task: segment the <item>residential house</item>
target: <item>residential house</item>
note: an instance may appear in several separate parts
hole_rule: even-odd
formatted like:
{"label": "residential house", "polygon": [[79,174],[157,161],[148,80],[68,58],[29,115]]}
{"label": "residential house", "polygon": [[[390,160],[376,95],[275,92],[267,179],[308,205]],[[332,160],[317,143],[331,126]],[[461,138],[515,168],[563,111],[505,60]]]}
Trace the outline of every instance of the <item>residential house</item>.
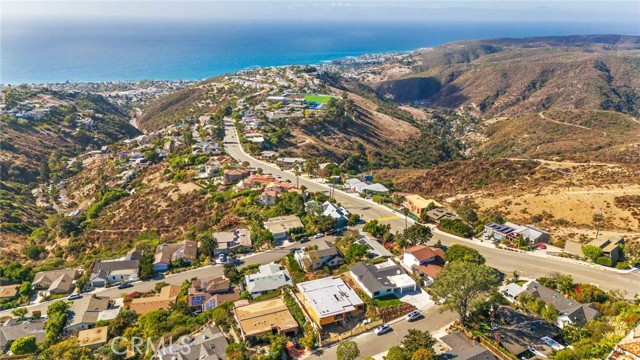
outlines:
{"label": "residential house", "polygon": [[345,186],[353,192],[364,193],[389,194],[389,190],[384,185],[377,183],[364,182],[359,179],[352,178],[345,181]]}
{"label": "residential house", "polygon": [[461,360],[496,360],[496,357],[488,350],[475,340],[469,338],[461,331],[455,331],[442,337],[439,340],[451,349],[440,356],[442,359]]}
{"label": "residential house", "polygon": [[70,293],[75,287],[74,281],[80,276],[80,271],[76,269],[64,269],[60,270],[42,271],[36,273],[32,284],[35,291],[45,291],[51,294],[63,294]]}
{"label": "residential house", "polygon": [[599,317],[600,313],[593,304],[583,304],[575,300],[566,297],[560,293],[550,288],[544,286],[534,281],[530,281],[523,286],[525,290],[522,294],[527,294],[540,299],[548,305],[552,306],[557,310],[559,314],[555,325],[562,329],[568,324],[571,324],[582,328],[588,321]]}
{"label": "residential house", "polygon": [[258,199],[258,202],[266,206],[274,206],[276,203],[279,197],[279,193],[275,191],[271,190],[266,190],[262,192]]}
{"label": "residential house", "polygon": [[12,285],[0,286],[0,299],[4,300],[5,299],[11,299],[16,298],[18,294],[19,286],[14,284],[15,285]]}
{"label": "residential house", "polygon": [[245,275],[246,289],[251,295],[252,297],[256,297],[262,295],[286,285],[293,286],[293,282],[289,272],[274,262],[270,264],[261,265],[258,272],[254,274]]}
{"label": "residential house", "polygon": [[239,228],[232,231],[220,232],[216,232],[212,235],[218,243],[218,247],[215,252],[217,254],[232,252],[247,252],[252,250],[252,243],[249,229],[245,228]]}
{"label": "residential house", "polygon": [[[567,245],[565,245],[565,251],[573,253],[578,256],[583,257],[582,249],[583,245],[590,245],[595,246],[601,249],[603,253],[603,256],[610,258],[612,261],[613,266],[622,259],[623,255],[622,246],[624,246],[624,238],[614,239],[615,240],[607,239],[599,239],[593,240],[587,244],[583,244],[572,242],[567,242]],[[572,243],[580,245],[569,245]]]}
{"label": "residential house", "polygon": [[282,216],[278,217],[270,218],[264,223],[265,228],[270,231],[273,235],[275,240],[279,241],[283,240],[287,238],[289,233],[304,229],[304,226],[299,217],[295,215],[289,215],[287,216]]}
{"label": "residential house", "polygon": [[524,288],[516,283],[509,283],[500,287],[499,292],[509,301],[513,303],[517,302],[516,301],[516,298],[521,294],[526,291]]}
{"label": "residential house", "polygon": [[360,232],[360,237],[355,243],[367,246],[368,250],[368,257],[373,259],[374,258],[388,258],[393,257],[393,254],[382,245],[381,243],[374,239],[370,238],[364,232]]}
{"label": "residential house", "polygon": [[234,305],[234,316],[239,326],[243,340],[254,338],[265,335],[280,334],[292,337],[298,333],[298,324],[282,298],[276,298],[249,304],[248,300],[239,300]]}
{"label": "residential house", "polygon": [[162,288],[159,293],[148,297],[134,298],[129,305],[129,309],[140,315],[160,309],[168,310],[171,304],[176,302],[177,299],[181,290],[181,287],[177,285],[167,285]]}
{"label": "residential house", "polygon": [[221,276],[211,278],[199,279],[194,280],[191,287],[188,289],[187,300],[190,307],[197,312],[203,312],[227,302],[238,300],[240,293],[238,289],[232,287],[228,279],[227,279],[222,276]]}
{"label": "residential house", "polygon": [[69,315],[64,330],[65,334],[70,334],[82,330],[93,328],[98,320],[99,312],[109,309],[110,301],[108,297],[100,297],[94,294],[88,294],[80,298],[71,302],[68,312]]}
{"label": "residential house", "polygon": [[343,207],[327,201],[320,205],[313,200],[305,203],[305,208],[309,211],[318,211],[321,213],[318,215],[328,216],[336,220],[336,227],[342,227],[347,225],[348,220],[350,213]]}
{"label": "residential house", "polygon": [[426,216],[431,220],[436,223],[439,223],[442,219],[455,220],[462,220],[458,216],[444,208],[435,208],[431,210],[426,212]]}
{"label": "residential house", "polygon": [[228,342],[223,333],[219,330],[217,326],[213,325],[207,327],[199,333],[183,336],[169,346],[157,349],[152,358],[154,360],[225,360],[226,356],[225,351],[228,346]]}
{"label": "residential house", "polygon": [[405,250],[403,255],[401,264],[405,269],[416,272],[422,279],[424,286],[430,286],[442,269],[445,262],[443,250],[438,248],[425,246],[426,245],[415,245]]}
{"label": "residential house", "polygon": [[12,343],[17,339],[30,336],[35,336],[37,342],[41,342],[45,340],[46,332],[44,329],[46,319],[23,320],[23,321],[15,319],[9,319],[0,324],[0,352],[3,353],[9,350]]}
{"label": "residential house", "polygon": [[307,270],[314,271],[322,268],[327,265],[330,268],[335,268],[345,264],[344,256],[333,243],[326,241],[321,241],[317,246],[318,248],[314,250],[308,250],[304,248],[295,252],[294,257],[301,267]]}
{"label": "residential house", "polygon": [[266,175],[254,174],[244,179],[237,184],[236,187],[237,190],[242,190],[254,188],[259,187],[265,187],[271,183],[277,182],[277,179],[272,175]]}
{"label": "residential house", "polygon": [[376,265],[364,262],[357,263],[350,268],[350,273],[352,278],[367,295],[373,299],[393,295],[401,295],[406,293],[415,292],[417,288],[417,284],[410,276],[406,274],[402,268],[389,259],[385,262]]}
{"label": "residential house", "polygon": [[108,331],[108,326],[98,327],[79,331],[77,337],[79,345],[85,347],[89,348],[94,350],[102,346],[107,343]]}
{"label": "residential house", "polygon": [[110,284],[132,280],[137,280],[138,278],[140,262],[139,260],[113,260],[109,261],[96,261],[93,266],[92,272],[90,278],[90,283],[92,287],[104,287]]}
{"label": "residential house", "polygon": [[358,296],[342,279],[329,277],[296,284],[302,296],[303,304],[316,323],[321,326],[343,321],[347,317],[354,316],[363,312],[365,307],[363,302]]}
{"label": "residential house", "polygon": [[498,306],[493,313],[495,326],[486,335],[519,359],[528,354],[535,356],[542,358],[547,358],[550,353],[555,350],[560,351],[565,348],[555,340],[559,335],[558,330],[551,324],[540,318],[526,315],[518,312],[507,306]]}
{"label": "residential house", "polygon": [[251,172],[249,170],[245,169],[228,169],[223,172],[224,183],[229,184],[234,184],[247,177],[250,176]]}
{"label": "residential house", "polygon": [[290,168],[297,164],[301,164],[305,162],[305,159],[303,158],[283,157],[285,158],[277,158],[276,161],[281,166],[284,168]]}
{"label": "residential house", "polygon": [[521,226],[507,221],[504,225],[493,223],[486,224],[483,236],[486,239],[493,241],[501,241],[504,239],[511,241],[516,241],[521,235],[530,245],[535,245],[539,243],[549,243],[549,233],[543,230],[534,227],[530,225]]}
{"label": "residential house", "polygon": [[195,241],[184,240],[182,242],[170,244],[161,244],[157,246],[153,261],[154,271],[167,271],[172,262],[181,261],[189,264],[196,260],[198,256],[198,247]]}
{"label": "residential house", "polygon": [[607,358],[607,360],[640,360],[640,323],[638,323],[635,328],[630,331],[626,336],[615,345],[614,349]]}

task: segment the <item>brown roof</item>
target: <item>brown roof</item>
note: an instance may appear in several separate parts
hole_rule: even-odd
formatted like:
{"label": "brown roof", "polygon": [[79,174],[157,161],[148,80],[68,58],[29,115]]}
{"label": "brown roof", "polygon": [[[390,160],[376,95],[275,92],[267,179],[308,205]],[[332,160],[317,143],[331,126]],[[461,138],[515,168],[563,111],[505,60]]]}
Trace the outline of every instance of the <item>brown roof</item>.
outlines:
{"label": "brown roof", "polygon": [[425,265],[417,266],[417,270],[426,275],[427,275],[432,278],[435,278],[439,273],[442,269],[442,266],[433,264],[429,264]]}
{"label": "brown roof", "polygon": [[88,346],[107,343],[108,326],[101,326],[103,327],[98,327],[91,329],[83,330],[78,332],[78,344],[81,346]]}
{"label": "brown roof", "polygon": [[170,304],[175,302],[181,290],[181,287],[177,285],[167,285],[161,289],[160,293],[150,297],[139,298],[133,299],[128,308],[140,315],[145,314],[160,309],[168,309]]}
{"label": "brown roof", "polygon": [[274,328],[285,330],[299,327],[297,322],[289,310],[281,297],[245,305],[245,303],[235,302],[235,314],[241,328],[245,336],[251,336],[269,332]]}
{"label": "brown roof", "polygon": [[410,253],[414,256],[421,262],[428,259],[438,256],[439,257],[444,258],[444,253],[442,249],[434,248],[423,245],[415,245],[405,250],[406,253]]}
{"label": "brown roof", "polygon": [[0,298],[12,298],[16,296],[18,292],[18,285],[8,285],[6,286],[0,286]]}
{"label": "brown roof", "polygon": [[[229,280],[221,276],[216,277],[204,279],[199,279],[195,280],[192,284],[192,289],[197,291],[201,291],[211,293],[227,291],[229,290],[230,286]],[[191,289],[188,291],[191,292]]]}
{"label": "brown roof", "polygon": [[636,356],[640,356],[640,341],[634,341],[636,342],[631,342],[618,344],[618,347],[623,350],[627,352]]}
{"label": "brown roof", "polygon": [[[181,242],[172,244],[162,244],[157,246],[154,258],[154,264],[161,263],[169,263],[180,258],[191,260],[197,260],[197,243],[193,241],[186,240]],[[182,256],[177,256],[180,251]]]}

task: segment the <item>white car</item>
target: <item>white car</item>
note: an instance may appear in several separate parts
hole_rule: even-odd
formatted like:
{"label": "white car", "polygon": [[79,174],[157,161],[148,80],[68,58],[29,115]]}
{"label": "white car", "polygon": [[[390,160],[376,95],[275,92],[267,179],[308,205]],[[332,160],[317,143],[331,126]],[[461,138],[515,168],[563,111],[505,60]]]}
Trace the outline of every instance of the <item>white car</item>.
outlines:
{"label": "white car", "polygon": [[314,236],[315,239],[321,238],[325,235],[323,233],[319,233]]}
{"label": "white car", "polygon": [[392,330],[390,326],[386,323],[381,325],[374,330],[374,333],[377,335],[381,335],[386,333]]}
{"label": "white car", "polygon": [[415,310],[406,315],[406,320],[409,322],[416,320],[422,317],[422,315],[419,310]]}
{"label": "white car", "polygon": [[76,293],[73,293],[67,297],[67,300],[74,300],[78,299],[82,297],[80,294]]}

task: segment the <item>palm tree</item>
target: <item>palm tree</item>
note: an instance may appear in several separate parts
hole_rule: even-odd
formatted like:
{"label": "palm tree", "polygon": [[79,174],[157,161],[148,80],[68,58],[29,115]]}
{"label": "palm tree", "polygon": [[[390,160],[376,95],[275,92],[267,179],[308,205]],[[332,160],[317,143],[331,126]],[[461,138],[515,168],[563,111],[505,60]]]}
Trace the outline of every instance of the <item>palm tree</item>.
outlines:
{"label": "palm tree", "polygon": [[294,163],[293,170],[296,177],[296,187],[299,188],[299,177],[301,172],[298,164],[296,163],[295,165]]}

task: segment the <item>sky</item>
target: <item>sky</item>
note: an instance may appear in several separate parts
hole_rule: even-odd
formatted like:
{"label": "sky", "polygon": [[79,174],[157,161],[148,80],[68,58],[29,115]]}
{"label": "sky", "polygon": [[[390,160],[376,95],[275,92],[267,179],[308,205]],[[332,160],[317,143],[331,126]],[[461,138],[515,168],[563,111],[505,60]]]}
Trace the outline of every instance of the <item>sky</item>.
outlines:
{"label": "sky", "polygon": [[134,1],[119,0],[107,1],[94,0],[76,1],[57,1],[53,0],[35,1],[11,1],[1,0],[0,7],[3,21],[20,21],[63,20],[68,18],[101,19],[175,19],[197,21],[224,20],[299,21],[313,20],[318,21],[467,21],[557,22],[561,21],[590,23],[607,22],[634,24],[640,33],[640,0],[630,1],[557,1],[495,0],[466,1],[460,0],[438,1],[344,1],[340,0],[256,1],[237,0],[229,1],[202,0],[198,1],[154,1],[150,0]]}

